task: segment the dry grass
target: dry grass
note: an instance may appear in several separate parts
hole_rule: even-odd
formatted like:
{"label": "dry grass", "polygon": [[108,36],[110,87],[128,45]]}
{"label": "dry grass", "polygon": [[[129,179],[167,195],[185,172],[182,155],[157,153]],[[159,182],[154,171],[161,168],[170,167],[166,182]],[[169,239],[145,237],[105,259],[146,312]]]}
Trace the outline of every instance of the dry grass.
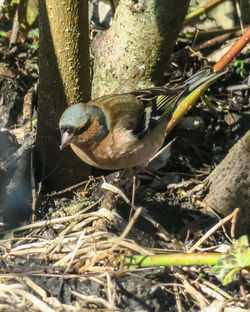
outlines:
{"label": "dry grass", "polygon": [[[144,248],[125,237],[135,225],[135,221],[142,211],[138,208],[121,235],[117,236],[107,231],[107,224],[113,222],[118,215],[104,208],[94,212],[88,212],[99,203],[94,203],[71,216],[57,217],[20,227],[6,233],[0,244],[1,253],[0,288],[0,311],[93,311],[98,309],[104,311],[120,311],[121,294],[116,289],[116,277],[135,276],[136,272],[141,272],[149,269],[140,269],[133,271],[115,268],[114,259],[121,254],[137,254],[148,255],[156,253],[165,253],[166,250]],[[176,270],[172,269],[169,274],[173,279],[174,283],[162,283],[152,280],[152,287],[161,287],[166,293],[170,293],[176,301],[176,311],[181,311],[183,296],[189,302],[193,302],[196,311],[207,311],[206,307],[216,307],[214,311],[223,311],[221,307],[227,307],[226,311],[246,311],[246,303],[242,297],[237,299],[214,284],[200,277],[197,279],[199,271],[193,268],[184,268]],[[76,280],[81,283],[88,282],[97,284],[104,290],[101,297],[90,293],[86,294],[79,289],[69,289],[70,296],[75,299],[67,303],[59,298],[64,282]],[[57,296],[53,294],[46,284],[54,280]],[[137,276],[138,280],[142,277]]]}

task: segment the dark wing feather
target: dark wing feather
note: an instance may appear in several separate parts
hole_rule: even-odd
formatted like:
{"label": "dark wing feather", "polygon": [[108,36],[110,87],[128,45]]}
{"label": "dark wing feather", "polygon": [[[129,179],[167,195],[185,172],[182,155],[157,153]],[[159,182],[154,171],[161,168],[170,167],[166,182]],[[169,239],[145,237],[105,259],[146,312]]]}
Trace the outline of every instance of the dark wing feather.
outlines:
{"label": "dark wing feather", "polygon": [[131,92],[131,94],[135,96],[143,102],[144,108],[144,116],[140,120],[134,132],[137,137],[141,137],[145,135],[149,131],[154,128],[165,119],[170,120],[171,116],[177,105],[178,101],[185,89],[180,92],[180,88],[177,93],[175,90],[170,90],[163,88],[153,88]]}

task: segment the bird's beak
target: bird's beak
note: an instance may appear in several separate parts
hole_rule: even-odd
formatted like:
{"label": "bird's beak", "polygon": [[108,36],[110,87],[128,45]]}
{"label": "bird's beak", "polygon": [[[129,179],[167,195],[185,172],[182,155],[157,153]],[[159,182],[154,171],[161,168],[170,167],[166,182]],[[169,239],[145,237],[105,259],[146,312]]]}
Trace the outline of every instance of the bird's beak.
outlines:
{"label": "bird's beak", "polygon": [[61,143],[60,148],[61,150],[70,144],[73,137],[73,134],[67,133],[69,132],[64,132],[62,135],[61,139]]}

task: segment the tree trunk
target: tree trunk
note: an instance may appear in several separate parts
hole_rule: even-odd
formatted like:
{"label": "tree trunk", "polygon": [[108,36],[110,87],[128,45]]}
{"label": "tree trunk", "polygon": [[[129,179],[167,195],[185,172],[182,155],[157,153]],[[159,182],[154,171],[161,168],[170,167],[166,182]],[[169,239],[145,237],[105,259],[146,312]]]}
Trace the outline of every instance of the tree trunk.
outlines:
{"label": "tree trunk", "polygon": [[94,64],[94,75],[92,85],[92,99],[107,94],[127,92],[136,89],[151,87],[161,83],[166,65],[173,50],[177,35],[181,27],[189,4],[189,0],[142,0],[138,1],[132,0],[120,0],[119,4],[116,10],[115,17],[111,27],[107,31],[100,34],[95,40],[93,44],[93,52],[95,57]]}
{"label": "tree trunk", "polygon": [[237,219],[238,223],[236,229],[239,233],[244,233],[248,232],[250,235],[250,160],[250,129],[231,149],[228,154],[218,166],[212,172],[207,179],[210,184],[209,191],[204,200],[207,205],[215,210],[223,216],[230,214],[235,208],[240,208],[240,212]]}
{"label": "tree trunk", "polygon": [[60,135],[58,127],[59,118],[68,105],[90,100],[89,53],[88,10],[88,1],[74,0],[63,1],[45,0],[39,0],[39,10],[40,14],[39,19],[40,35],[39,56],[40,82],[38,92],[38,124],[37,143],[36,147],[39,160],[43,169],[42,180],[46,177],[45,184],[53,189],[59,189],[64,186],[73,184],[89,174],[89,167],[79,160],[70,149],[61,152],[59,149],[60,141]]}

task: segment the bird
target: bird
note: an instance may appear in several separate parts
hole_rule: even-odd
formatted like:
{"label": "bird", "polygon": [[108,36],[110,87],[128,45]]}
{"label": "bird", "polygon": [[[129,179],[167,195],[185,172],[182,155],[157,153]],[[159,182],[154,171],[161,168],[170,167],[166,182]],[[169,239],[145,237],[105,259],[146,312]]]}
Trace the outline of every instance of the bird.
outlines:
{"label": "bird", "polygon": [[61,150],[69,145],[75,153],[81,160],[90,165],[101,169],[116,170],[137,167],[146,167],[150,158],[156,154],[164,143],[166,126],[171,118],[173,113],[179,104],[192,92],[206,83],[214,81],[226,71],[214,72],[211,66],[206,66],[182,83],[175,83],[170,86],[157,87],[139,90],[127,93],[106,95],[88,102],[75,104],[67,108],[62,115],[59,122],[59,127],[61,134]]}

